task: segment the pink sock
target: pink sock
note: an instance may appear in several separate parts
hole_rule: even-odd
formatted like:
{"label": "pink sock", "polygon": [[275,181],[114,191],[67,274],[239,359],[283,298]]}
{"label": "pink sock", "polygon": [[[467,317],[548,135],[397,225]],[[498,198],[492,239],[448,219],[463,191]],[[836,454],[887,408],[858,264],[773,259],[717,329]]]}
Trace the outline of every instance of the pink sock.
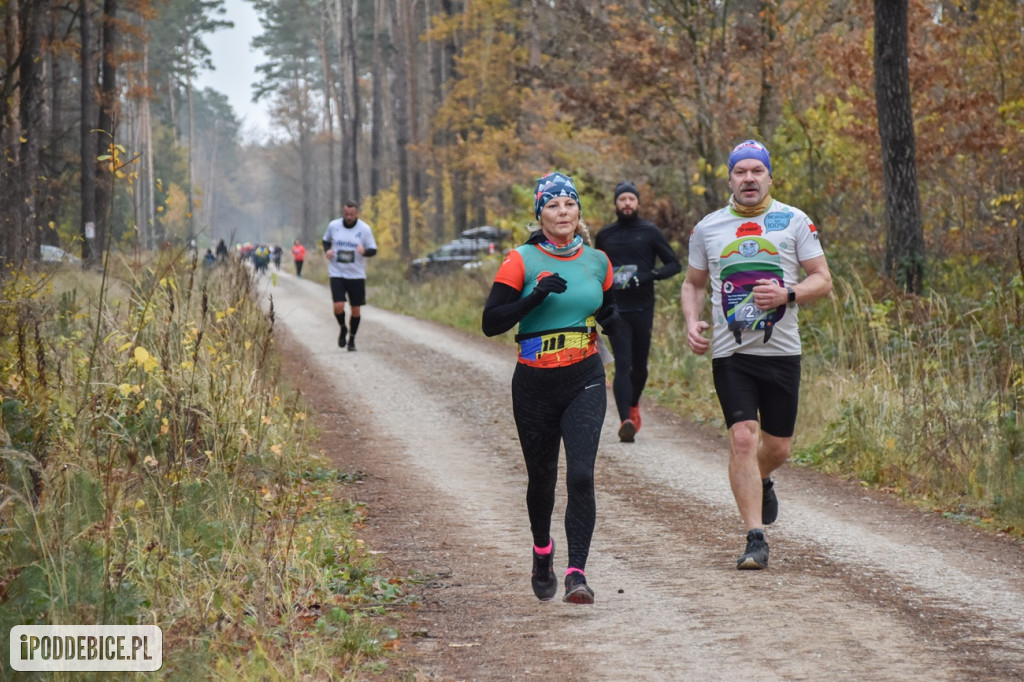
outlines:
{"label": "pink sock", "polygon": [[567,576],[572,573],[580,573],[580,574],[585,576],[585,574],[583,570],[575,567],[569,567],[566,572]]}
{"label": "pink sock", "polygon": [[553,546],[553,542],[549,540],[549,542],[546,547],[542,548],[534,544],[534,552],[539,555],[546,555],[551,553]]}

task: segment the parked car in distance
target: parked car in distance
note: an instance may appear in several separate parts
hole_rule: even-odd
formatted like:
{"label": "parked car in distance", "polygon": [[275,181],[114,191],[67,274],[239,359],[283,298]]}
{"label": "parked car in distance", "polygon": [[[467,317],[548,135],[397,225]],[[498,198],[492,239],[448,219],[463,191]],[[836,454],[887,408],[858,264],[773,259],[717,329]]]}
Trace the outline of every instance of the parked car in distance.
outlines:
{"label": "parked car in distance", "polygon": [[445,244],[423,257],[415,259],[410,262],[408,272],[410,279],[419,279],[429,276],[450,272],[467,267],[478,267],[481,257],[491,252],[491,242],[484,240],[458,239]]}
{"label": "parked car in distance", "polygon": [[41,243],[40,248],[40,260],[43,262],[54,263],[67,262],[73,264],[80,264],[82,260],[78,257],[73,255],[58,247]]}
{"label": "parked car in distance", "polygon": [[506,231],[490,226],[483,226],[463,231],[458,238],[445,244],[423,257],[415,259],[409,263],[408,274],[409,278],[414,280],[463,269],[471,269],[480,266],[482,257],[495,253],[501,253],[503,243],[512,236]]}
{"label": "parked car in distance", "polygon": [[499,247],[507,240],[511,238],[511,233],[496,227],[490,226],[479,226],[481,227],[471,228],[463,231],[459,234],[460,239],[465,239],[486,240],[494,243]]}

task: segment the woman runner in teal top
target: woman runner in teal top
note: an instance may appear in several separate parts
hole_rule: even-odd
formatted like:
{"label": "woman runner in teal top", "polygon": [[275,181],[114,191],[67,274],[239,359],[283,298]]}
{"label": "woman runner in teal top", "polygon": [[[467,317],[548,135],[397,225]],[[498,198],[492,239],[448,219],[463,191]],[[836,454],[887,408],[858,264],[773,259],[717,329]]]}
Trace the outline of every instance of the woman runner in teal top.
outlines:
{"label": "woman runner in teal top", "polygon": [[534,545],[531,583],[536,596],[543,601],[554,598],[559,584],[554,574],[554,545],[550,532],[557,483],[559,446],[564,443],[567,469],[565,527],[568,554],[564,602],[590,604],[595,599],[584,572],[596,519],[594,466],[607,403],[605,372],[597,350],[597,323],[608,334],[618,318],[609,296],[613,274],[607,255],[589,246],[589,236],[580,218],[581,208],[578,193],[572,179],[558,172],[539,178],[535,195],[535,215],[541,226],[521,247],[510,252],[499,269],[483,312],[482,329],[488,337],[503,333],[518,324],[519,359],[512,380],[513,412],[528,474],[527,505]]}

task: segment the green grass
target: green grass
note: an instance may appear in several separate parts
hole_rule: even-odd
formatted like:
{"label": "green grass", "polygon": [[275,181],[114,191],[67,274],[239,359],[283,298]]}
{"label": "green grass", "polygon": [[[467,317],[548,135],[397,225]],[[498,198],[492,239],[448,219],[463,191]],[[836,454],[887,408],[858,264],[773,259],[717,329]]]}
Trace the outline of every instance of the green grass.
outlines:
{"label": "green grass", "polygon": [[[112,260],[106,274],[13,272],[3,283],[0,310],[0,483],[0,623],[5,631],[17,624],[158,624],[164,632],[163,678],[224,677],[231,679],[344,679],[387,668],[386,642],[396,636],[382,617],[389,605],[403,599],[406,582],[380,573],[355,533],[364,510],[345,499],[343,488],[362,474],[335,470],[316,453],[314,432],[298,394],[279,377],[272,318],[255,303],[247,270],[235,264],[207,271],[163,253],[144,263]],[[6,662],[1,677],[14,675]]]}

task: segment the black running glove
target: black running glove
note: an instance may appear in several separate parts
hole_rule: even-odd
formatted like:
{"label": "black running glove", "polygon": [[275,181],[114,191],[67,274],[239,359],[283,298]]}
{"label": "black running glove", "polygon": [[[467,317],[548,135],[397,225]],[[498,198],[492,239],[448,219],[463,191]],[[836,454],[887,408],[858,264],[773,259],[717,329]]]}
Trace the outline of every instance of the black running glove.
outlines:
{"label": "black running glove", "polygon": [[605,305],[596,312],[595,317],[597,322],[602,328],[603,333],[610,336],[617,330],[621,320],[616,305]]}
{"label": "black running glove", "polygon": [[533,291],[542,293],[542,298],[546,298],[549,293],[562,293],[566,291],[567,287],[567,282],[556,273],[554,273],[539,280]]}

